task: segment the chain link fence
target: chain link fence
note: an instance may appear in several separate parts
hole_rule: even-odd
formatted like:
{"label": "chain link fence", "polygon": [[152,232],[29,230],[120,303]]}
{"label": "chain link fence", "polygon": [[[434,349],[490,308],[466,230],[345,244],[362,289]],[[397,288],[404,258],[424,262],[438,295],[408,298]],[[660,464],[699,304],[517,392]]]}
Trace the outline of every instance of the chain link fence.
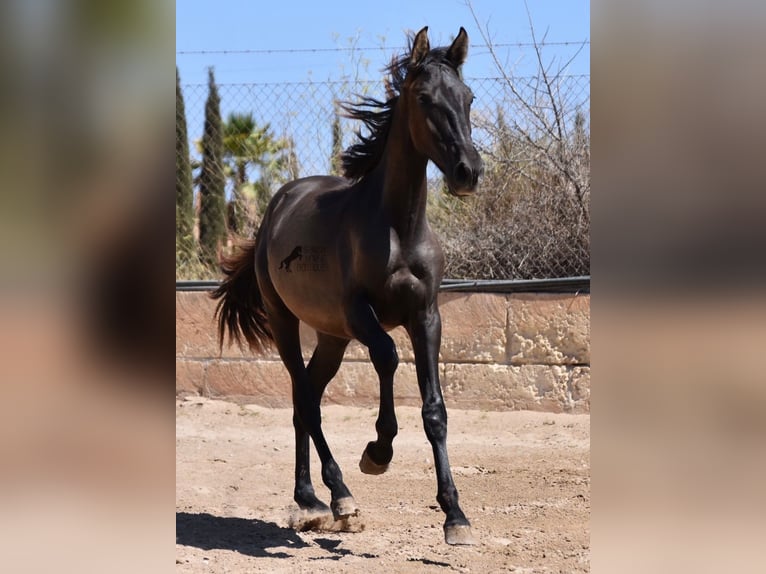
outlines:
{"label": "chain link fence", "polygon": [[[456,279],[538,279],[589,275],[590,138],[589,134],[590,76],[561,75],[554,78],[528,77],[466,78],[475,95],[472,116],[474,140],[485,161],[486,171],[478,194],[465,200],[446,195],[440,172],[429,163],[429,220],[444,245],[448,263],[447,276]],[[231,134],[232,115],[252,115],[256,131],[269,126],[265,134],[272,147],[255,158],[229,150],[226,160],[227,200],[237,197],[247,204],[246,225],[237,230],[240,235],[251,235],[257,227],[265,202],[285,182],[296,177],[337,173],[337,154],[351,144],[360,125],[339,115],[338,103],[366,96],[385,99],[384,82],[312,81],[289,83],[217,84],[224,131]],[[199,173],[207,84],[182,84],[193,173],[196,211],[199,207],[197,178]]]}

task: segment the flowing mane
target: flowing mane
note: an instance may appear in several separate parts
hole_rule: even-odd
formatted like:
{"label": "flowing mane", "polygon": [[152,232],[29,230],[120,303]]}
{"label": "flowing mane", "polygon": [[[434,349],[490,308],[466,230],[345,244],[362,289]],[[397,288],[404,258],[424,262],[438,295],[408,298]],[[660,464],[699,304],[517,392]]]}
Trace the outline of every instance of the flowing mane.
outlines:
{"label": "flowing mane", "polygon": [[389,75],[385,80],[387,100],[383,101],[369,97],[363,97],[356,103],[344,102],[340,104],[346,118],[361,120],[369,132],[369,135],[363,135],[360,129],[355,131],[357,142],[344,151],[340,158],[344,176],[352,180],[359,180],[370,172],[380,162],[386,142],[395,106],[408,73],[417,73],[427,66],[434,64],[447,64],[460,75],[460,70],[455,68],[447,58],[448,47],[433,48],[417,65],[410,64],[413,38],[411,34],[408,38],[408,47],[405,54],[393,58],[391,63],[383,70]]}

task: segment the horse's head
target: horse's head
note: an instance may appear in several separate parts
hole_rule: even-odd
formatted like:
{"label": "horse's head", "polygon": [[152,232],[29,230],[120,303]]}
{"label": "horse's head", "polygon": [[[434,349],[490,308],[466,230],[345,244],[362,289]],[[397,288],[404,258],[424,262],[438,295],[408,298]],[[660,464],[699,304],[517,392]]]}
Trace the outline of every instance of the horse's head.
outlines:
{"label": "horse's head", "polygon": [[409,109],[409,126],[411,137],[417,149],[435,163],[445,176],[449,191],[455,195],[462,196],[471,194],[476,190],[479,178],[483,172],[483,163],[471,139],[470,107],[474,97],[472,92],[463,82],[460,69],[466,58],[468,47],[468,36],[463,27],[449,48],[430,49],[426,26],[414,38],[410,55],[407,75],[402,92]]}

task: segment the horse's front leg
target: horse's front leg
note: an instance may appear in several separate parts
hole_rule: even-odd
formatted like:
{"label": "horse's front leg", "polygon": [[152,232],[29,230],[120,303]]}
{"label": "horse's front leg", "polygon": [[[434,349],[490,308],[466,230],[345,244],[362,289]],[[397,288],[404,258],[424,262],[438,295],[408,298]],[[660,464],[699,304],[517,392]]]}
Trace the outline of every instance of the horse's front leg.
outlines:
{"label": "horse's front leg", "polygon": [[468,521],[458,503],[458,493],[451,473],[446,444],[447,430],[447,414],[441,390],[438,372],[438,357],[441,339],[441,321],[438,309],[434,303],[431,308],[415,317],[407,327],[413,346],[419,388],[423,403],[422,414],[425,432],[433,450],[438,485],[437,500],[446,515],[446,520],[444,525],[445,541],[449,544],[475,544]]}
{"label": "horse's front leg", "polygon": [[381,474],[386,471],[393,456],[392,444],[398,430],[398,425],[394,409],[393,380],[398,363],[398,356],[395,344],[380,324],[374,311],[364,297],[358,297],[350,302],[347,309],[347,322],[355,338],[368,347],[371,361],[379,377],[380,389],[380,402],[378,418],[376,422],[377,440],[369,442],[363,452],[359,465],[363,473],[376,475]]}

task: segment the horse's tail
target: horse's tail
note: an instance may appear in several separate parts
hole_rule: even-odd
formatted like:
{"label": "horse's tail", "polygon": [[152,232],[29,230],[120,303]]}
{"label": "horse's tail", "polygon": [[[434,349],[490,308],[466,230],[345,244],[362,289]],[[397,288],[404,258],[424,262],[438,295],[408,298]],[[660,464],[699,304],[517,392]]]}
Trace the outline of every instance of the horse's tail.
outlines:
{"label": "horse's tail", "polygon": [[218,331],[219,345],[222,350],[226,331],[228,330],[230,344],[233,338],[241,346],[244,339],[254,352],[262,351],[271,345],[273,338],[255,274],[255,241],[251,241],[242,246],[235,255],[221,259],[221,268],[226,277],[218,288],[211,293],[211,298],[219,300],[215,312],[218,323]]}

